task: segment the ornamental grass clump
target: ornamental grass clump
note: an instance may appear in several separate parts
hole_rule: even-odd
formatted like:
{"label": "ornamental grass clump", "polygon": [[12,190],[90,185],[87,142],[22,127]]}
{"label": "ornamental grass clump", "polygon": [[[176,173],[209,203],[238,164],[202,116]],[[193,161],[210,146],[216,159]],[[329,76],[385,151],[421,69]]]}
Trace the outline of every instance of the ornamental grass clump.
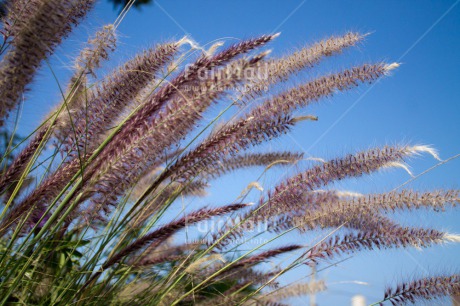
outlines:
{"label": "ornamental grass clump", "polygon": [[[1,249],[0,256],[0,304],[61,305],[133,304],[145,305],[284,305],[293,297],[327,291],[327,280],[283,284],[283,275],[294,268],[321,265],[357,252],[395,248],[426,248],[441,244],[460,242],[459,236],[438,229],[404,226],[392,217],[392,212],[425,209],[438,213],[459,203],[459,190],[436,190],[430,191],[398,190],[381,194],[364,194],[335,190],[334,182],[371,175],[381,169],[396,168],[408,169],[406,165],[412,157],[424,154],[439,160],[437,152],[429,146],[410,144],[377,147],[326,160],[306,158],[303,153],[280,150],[271,152],[251,151],[259,146],[290,132],[304,120],[317,121],[317,116],[295,116],[296,111],[331,98],[336,94],[386,78],[398,67],[398,63],[367,63],[308,80],[301,80],[300,72],[312,69],[325,58],[334,56],[361,43],[367,34],[351,32],[326,38],[279,58],[270,56],[270,44],[279,34],[262,35],[230,45],[219,42],[204,50],[188,37],[160,43],[138,54],[103,77],[97,78],[98,70],[116,49],[119,18],[116,23],[104,26],[90,37],[74,63],[72,76],[62,87],[62,98],[36,130],[19,145],[14,138],[1,151],[0,194],[2,209],[0,220]],[[26,97],[31,84],[38,76],[37,71],[76,25],[82,21],[94,5],[94,1],[12,0],[3,19],[0,71],[0,125],[3,129],[10,124],[18,106],[33,107]],[[241,169],[263,166],[268,173],[272,167],[294,166],[302,169],[265,191],[259,182],[251,182],[237,199],[222,194],[219,202],[210,207],[197,200],[177,216],[178,200],[187,197],[203,198],[216,179]],[[459,293],[458,274],[421,279],[387,290],[381,303],[404,304]],[[330,231],[321,241],[286,242],[283,247],[271,244],[289,231],[303,233]],[[261,235],[269,239],[248,249],[245,240]],[[251,187],[264,191],[254,202],[248,200]],[[209,123],[203,118],[215,107],[222,111]],[[274,263],[271,271],[261,268],[266,261]],[[203,231],[196,228],[201,224],[214,225]],[[293,79],[300,85],[289,88],[288,81]],[[194,239],[183,240],[185,230]],[[304,160],[310,160],[309,167],[302,166]]]}

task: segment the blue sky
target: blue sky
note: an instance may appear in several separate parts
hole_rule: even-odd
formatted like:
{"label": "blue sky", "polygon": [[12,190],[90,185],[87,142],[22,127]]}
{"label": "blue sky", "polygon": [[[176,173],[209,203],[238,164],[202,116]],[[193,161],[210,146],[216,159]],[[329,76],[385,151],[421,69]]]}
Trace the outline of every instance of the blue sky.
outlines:
{"label": "blue sky", "polygon": [[[300,124],[291,135],[272,142],[265,148],[300,151],[315,157],[329,158],[378,145],[401,143],[419,143],[433,145],[444,159],[460,153],[460,8],[457,1],[308,1],[255,0],[250,1],[156,0],[154,5],[146,6],[141,11],[131,10],[119,27],[119,46],[109,66],[122,62],[144,48],[171,38],[180,38],[187,34],[202,45],[221,38],[229,42],[262,34],[281,31],[282,35],[270,46],[276,56],[333,34],[342,34],[349,30],[371,33],[363,44],[323,63],[316,70],[303,74],[305,80],[319,75],[362,63],[383,61],[403,63],[394,73],[373,86],[365,86],[337,96],[302,112],[319,116],[319,121]],[[382,298],[385,285],[408,276],[422,276],[429,272],[459,271],[460,246],[446,245],[423,250],[365,252],[320,273],[318,277],[330,283],[328,293],[318,295],[318,305],[348,305],[353,294],[362,293],[370,303]],[[117,17],[110,4],[102,0],[89,20],[63,44],[51,61],[51,65],[61,80],[70,74],[69,64],[88,35]],[[58,98],[58,87],[48,67],[44,67],[35,83],[21,118],[22,134],[32,131]],[[339,184],[336,188],[364,192],[377,192],[388,191],[411,178],[406,173],[398,169]],[[460,188],[460,158],[432,171],[407,186],[419,190],[442,188]],[[395,216],[404,223],[435,228],[460,233],[459,210],[448,209],[447,213],[418,212],[413,215],[399,214]],[[259,176],[259,171],[244,171],[216,182],[208,199],[193,202],[225,204],[221,196],[232,200],[250,182]],[[410,162],[412,171],[417,175],[437,162],[427,155]],[[263,182],[264,188],[270,188],[286,173],[283,169],[266,177]],[[303,267],[288,277],[301,278],[309,272]],[[291,240],[309,242],[309,238],[288,234]],[[363,281],[369,285],[344,284],[343,281]],[[297,299],[296,304],[305,306],[307,299]],[[302,164],[290,171],[303,169],[308,164]]]}

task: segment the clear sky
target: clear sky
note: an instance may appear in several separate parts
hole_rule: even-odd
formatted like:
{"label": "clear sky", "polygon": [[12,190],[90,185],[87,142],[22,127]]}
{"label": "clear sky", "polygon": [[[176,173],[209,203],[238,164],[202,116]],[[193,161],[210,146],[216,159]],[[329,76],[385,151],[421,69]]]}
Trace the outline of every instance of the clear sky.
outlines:
{"label": "clear sky", "polygon": [[[433,145],[444,159],[460,153],[460,8],[457,1],[414,1],[380,0],[342,1],[220,0],[155,0],[155,4],[130,12],[119,28],[120,45],[110,64],[120,63],[143,48],[170,38],[179,38],[187,34],[202,45],[223,38],[229,42],[262,34],[281,31],[282,35],[271,45],[274,56],[285,54],[292,49],[334,34],[342,34],[349,30],[371,33],[363,44],[321,64],[319,69],[304,75],[305,79],[362,63],[383,61],[403,63],[394,73],[374,86],[363,86],[301,112],[319,116],[319,121],[300,124],[291,135],[272,142],[268,148],[300,151],[312,156],[328,158],[378,145],[401,143],[419,143]],[[380,300],[386,284],[402,279],[406,276],[423,276],[430,272],[460,271],[460,245],[445,245],[423,250],[364,252],[319,273],[318,278],[324,278],[329,284],[329,292],[318,295],[318,305],[349,305],[352,295],[362,293],[370,303]],[[60,49],[50,63],[60,77],[69,76],[69,62],[76,53],[75,47],[83,44],[86,35],[117,18],[109,2],[101,1],[89,20]],[[57,86],[48,68],[44,67],[33,87],[30,104],[25,106],[21,120],[23,134],[34,128],[52,104],[58,101]],[[402,170],[393,170],[340,184],[336,188],[361,192],[377,192],[388,191],[411,178]],[[417,190],[460,187],[460,158],[430,172],[407,186]],[[449,208],[445,214],[422,211],[412,215],[398,214],[397,219],[404,223],[435,228],[460,233],[460,212]],[[225,204],[225,199],[232,199],[263,170],[238,173],[237,177],[228,177],[215,183],[208,198],[192,202]],[[409,162],[413,173],[418,174],[437,163],[427,155]],[[279,171],[263,180],[266,189],[277,183],[285,171]],[[311,238],[292,234],[283,240],[308,244]],[[306,276],[309,269],[303,267],[288,276],[292,279]],[[296,305],[307,305],[308,299],[295,299]],[[357,280],[368,284],[343,283]],[[300,164],[296,170],[302,170],[308,164]]]}

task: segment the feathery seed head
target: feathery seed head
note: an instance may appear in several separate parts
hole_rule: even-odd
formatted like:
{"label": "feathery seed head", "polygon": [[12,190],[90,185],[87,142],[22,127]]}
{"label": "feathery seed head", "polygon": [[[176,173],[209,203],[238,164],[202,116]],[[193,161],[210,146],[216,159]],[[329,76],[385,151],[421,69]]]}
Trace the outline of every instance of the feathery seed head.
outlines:
{"label": "feathery seed head", "polygon": [[397,62],[385,65],[385,69],[387,73],[398,68],[400,65],[400,63],[395,63]]}
{"label": "feathery seed head", "polygon": [[217,50],[224,45],[224,42],[219,41],[215,43],[205,52],[207,56],[211,56],[216,53]]}
{"label": "feathery seed head", "polygon": [[426,153],[430,154],[434,158],[440,161],[442,161],[441,160],[437,151],[437,150],[429,146],[425,145],[416,145],[414,146],[409,146],[405,149],[411,154],[414,155],[418,155],[422,153]]}
{"label": "feathery seed head", "polygon": [[75,65],[77,73],[74,77],[74,80],[78,78],[80,74],[84,73],[88,73],[95,76],[94,70],[100,67],[102,60],[107,60],[108,58],[109,52],[114,51],[116,47],[116,36],[114,24],[110,24],[105,26],[99,31],[95,35],[95,37],[89,40],[88,43],[90,46],[82,50],[79,57],[75,60]]}
{"label": "feathery seed head", "polygon": [[460,235],[456,234],[445,233],[443,237],[443,240],[446,242],[460,243]]}
{"label": "feathery seed head", "polygon": [[405,163],[393,161],[382,166],[382,168],[399,168],[404,169],[411,177],[415,177],[414,176],[407,165]]}
{"label": "feathery seed head", "polygon": [[432,276],[398,284],[395,288],[388,287],[385,291],[384,297],[380,304],[381,306],[385,302],[389,302],[393,305],[397,305],[420,304],[427,300],[434,300],[446,297],[458,295],[460,292],[460,274],[448,275]]}

